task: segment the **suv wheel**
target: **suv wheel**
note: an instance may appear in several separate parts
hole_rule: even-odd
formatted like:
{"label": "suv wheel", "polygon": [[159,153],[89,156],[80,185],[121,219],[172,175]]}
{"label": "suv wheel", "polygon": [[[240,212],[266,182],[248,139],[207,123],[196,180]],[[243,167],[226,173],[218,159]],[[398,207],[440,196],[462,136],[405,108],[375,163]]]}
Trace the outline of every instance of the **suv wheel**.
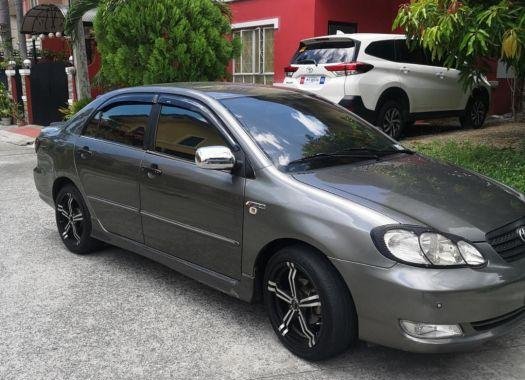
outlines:
{"label": "suv wheel", "polygon": [[380,107],[376,124],[384,132],[395,139],[399,139],[405,127],[407,122],[405,108],[402,103],[396,100],[388,100]]}
{"label": "suv wheel", "polygon": [[332,357],[344,351],[357,339],[357,319],[354,305],[347,288],[343,281],[327,259],[308,247],[294,246],[282,249],[271,258],[266,268],[264,280],[264,300],[273,329],[283,344],[295,355],[308,360],[320,360]]}
{"label": "suv wheel", "polygon": [[460,122],[463,128],[473,128],[477,129],[482,127],[485,121],[488,111],[488,107],[487,103],[483,97],[478,95],[470,99],[465,110],[465,115],[460,118]]}
{"label": "suv wheel", "polygon": [[79,190],[72,185],[66,185],[59,191],[55,201],[55,209],[57,228],[64,245],[72,252],[78,254],[86,254],[100,247],[103,243],[91,237],[91,217],[88,209]]}

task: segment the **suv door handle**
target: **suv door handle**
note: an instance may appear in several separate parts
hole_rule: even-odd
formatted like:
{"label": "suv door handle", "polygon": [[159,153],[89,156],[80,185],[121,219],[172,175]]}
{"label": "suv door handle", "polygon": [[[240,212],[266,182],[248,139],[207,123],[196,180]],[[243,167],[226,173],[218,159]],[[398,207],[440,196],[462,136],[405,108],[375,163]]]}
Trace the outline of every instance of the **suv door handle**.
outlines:
{"label": "suv door handle", "polygon": [[88,146],[81,147],[83,148],[78,149],[78,151],[80,158],[85,160],[86,159],[93,156],[94,154],[95,153],[91,151]]}
{"label": "suv door handle", "polygon": [[163,173],[161,169],[159,169],[157,164],[152,164],[149,166],[141,166],[141,169],[147,174],[148,178],[153,179],[156,177],[160,176]]}

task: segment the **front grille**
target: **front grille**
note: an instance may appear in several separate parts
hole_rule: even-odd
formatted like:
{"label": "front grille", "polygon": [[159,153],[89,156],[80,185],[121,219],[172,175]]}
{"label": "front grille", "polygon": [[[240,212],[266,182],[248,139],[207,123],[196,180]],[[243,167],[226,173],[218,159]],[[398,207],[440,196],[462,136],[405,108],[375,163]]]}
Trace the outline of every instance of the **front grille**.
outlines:
{"label": "front grille", "polygon": [[525,306],[519,309],[507,314],[503,315],[499,317],[483,321],[471,323],[471,326],[477,331],[486,331],[500,326],[513,321],[519,319],[520,317],[525,315]]}
{"label": "front grille", "polygon": [[525,218],[523,218],[489,233],[486,236],[489,243],[502,258],[508,262],[511,262],[525,258],[525,243],[518,234],[517,230],[520,227],[525,226]]}

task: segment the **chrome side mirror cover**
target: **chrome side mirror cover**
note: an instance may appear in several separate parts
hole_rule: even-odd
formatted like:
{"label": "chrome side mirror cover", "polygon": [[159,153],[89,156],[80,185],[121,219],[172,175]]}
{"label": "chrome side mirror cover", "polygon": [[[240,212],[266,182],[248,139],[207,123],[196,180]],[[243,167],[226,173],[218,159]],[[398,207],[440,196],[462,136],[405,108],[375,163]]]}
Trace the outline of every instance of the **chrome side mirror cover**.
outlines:
{"label": "chrome side mirror cover", "polygon": [[232,170],[234,167],[236,162],[235,157],[232,152],[228,147],[222,146],[209,146],[197,149],[195,156],[195,162],[197,166],[204,169],[213,170]]}

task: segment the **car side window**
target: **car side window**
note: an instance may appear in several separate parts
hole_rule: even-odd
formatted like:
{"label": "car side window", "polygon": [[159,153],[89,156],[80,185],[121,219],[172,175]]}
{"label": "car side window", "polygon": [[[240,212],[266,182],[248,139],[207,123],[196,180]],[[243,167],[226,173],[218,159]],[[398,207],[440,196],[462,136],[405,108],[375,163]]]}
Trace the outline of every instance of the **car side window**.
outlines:
{"label": "car side window", "polygon": [[377,41],[372,43],[365,49],[365,53],[372,56],[390,61],[394,61],[395,57],[394,50],[394,40],[385,40],[383,41]]}
{"label": "car side window", "polygon": [[136,147],[143,147],[145,133],[152,108],[152,104],[132,103],[118,103],[98,112],[88,123],[82,135]]}
{"label": "car side window", "polygon": [[405,40],[395,40],[395,60],[398,62],[431,66],[443,67],[444,65],[443,61],[437,60],[432,60],[431,53],[421,48],[410,49],[407,44]]}
{"label": "car side window", "polygon": [[225,140],[218,130],[201,114],[181,107],[163,105],[159,116],[155,140],[155,151],[194,161],[196,150],[199,148],[209,146],[228,146]]}
{"label": "car side window", "polygon": [[413,64],[425,65],[429,64],[424,50],[420,48],[410,49],[405,39],[402,40],[396,40],[395,44],[396,48],[395,50],[396,56],[396,60],[397,62]]}

